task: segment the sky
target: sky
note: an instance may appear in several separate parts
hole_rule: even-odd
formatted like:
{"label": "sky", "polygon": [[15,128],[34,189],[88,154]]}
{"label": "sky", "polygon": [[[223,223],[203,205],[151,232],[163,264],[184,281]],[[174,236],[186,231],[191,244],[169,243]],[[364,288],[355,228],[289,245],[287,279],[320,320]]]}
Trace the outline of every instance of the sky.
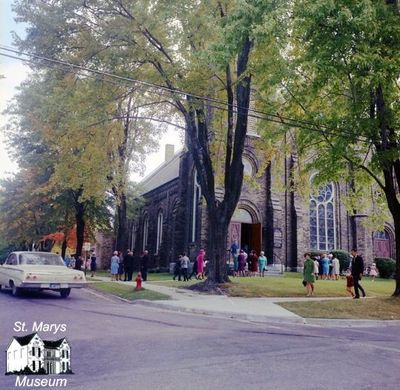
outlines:
{"label": "sky", "polygon": [[[2,113],[17,91],[18,85],[28,76],[29,68],[24,65],[21,61],[15,60],[0,56],[0,73],[4,78],[0,80],[0,178],[8,177],[18,170],[17,164],[10,159],[2,128],[6,125],[8,118]],[[0,28],[0,43],[8,46],[12,46],[12,38],[11,31],[15,31],[19,35],[24,36],[24,26],[15,23],[11,7],[13,0],[0,0],[0,13],[1,17]],[[177,130],[171,127],[160,139],[159,148],[158,152],[153,153],[146,156],[146,169],[143,176],[145,176],[152,172],[158,166],[164,162],[164,149],[166,144],[173,144],[176,151],[182,146]],[[131,174],[133,180],[140,181],[141,177],[134,173]]]}

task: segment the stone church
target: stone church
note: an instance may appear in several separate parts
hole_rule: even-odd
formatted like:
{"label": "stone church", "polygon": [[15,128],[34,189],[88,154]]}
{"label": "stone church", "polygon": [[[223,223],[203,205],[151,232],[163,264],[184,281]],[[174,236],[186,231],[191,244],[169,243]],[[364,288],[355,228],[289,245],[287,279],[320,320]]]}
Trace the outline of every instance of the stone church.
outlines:
{"label": "stone church", "polygon": [[[248,250],[265,251],[269,264],[280,264],[287,270],[300,270],[303,263],[303,253],[310,250],[328,251],[335,249],[341,249],[349,251],[355,246],[363,256],[367,264],[372,263],[374,257],[394,257],[394,230],[391,224],[386,224],[384,231],[370,231],[362,224],[367,215],[350,216],[341,200],[349,189],[345,183],[329,182],[307,200],[293,192],[284,189],[294,164],[294,157],[287,157],[282,164],[279,177],[274,177],[273,162],[266,168],[262,168],[255,144],[258,138],[257,134],[248,134],[243,155],[244,174],[254,178],[252,184],[244,182],[240,199],[230,224],[227,240],[227,261],[229,257],[229,249],[233,240],[237,240],[241,248]],[[207,222],[206,207],[196,175],[194,164],[189,152],[184,150],[174,153],[173,145],[166,145],[165,162],[142,181],[145,203],[135,227],[132,243],[137,254],[148,249],[154,267],[164,267],[175,260],[178,254],[184,251],[193,259],[200,248],[205,248],[207,241]]]}

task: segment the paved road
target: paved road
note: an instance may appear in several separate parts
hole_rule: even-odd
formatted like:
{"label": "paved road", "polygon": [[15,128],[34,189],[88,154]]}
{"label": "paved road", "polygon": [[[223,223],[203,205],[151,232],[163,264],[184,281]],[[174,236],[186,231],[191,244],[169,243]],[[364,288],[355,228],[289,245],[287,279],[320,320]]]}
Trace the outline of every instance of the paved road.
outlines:
{"label": "paved road", "polygon": [[[259,324],[197,315],[168,312],[123,302],[99,295],[89,290],[72,291],[69,299],[63,300],[53,293],[15,298],[7,292],[0,292],[0,347],[4,352],[11,337],[17,334],[13,329],[15,321],[25,321],[29,332],[34,321],[67,325],[67,331],[55,334],[40,332],[44,339],[55,339],[67,336],[72,348],[72,368],[76,375],[69,375],[67,389],[107,390],[120,389],[170,390],[191,389],[243,389],[306,390],[341,389],[400,389],[400,329],[396,327],[358,329],[354,328],[337,329],[303,325]],[[0,390],[15,389],[15,376],[0,376]],[[4,353],[0,353],[0,371],[5,367]]]}

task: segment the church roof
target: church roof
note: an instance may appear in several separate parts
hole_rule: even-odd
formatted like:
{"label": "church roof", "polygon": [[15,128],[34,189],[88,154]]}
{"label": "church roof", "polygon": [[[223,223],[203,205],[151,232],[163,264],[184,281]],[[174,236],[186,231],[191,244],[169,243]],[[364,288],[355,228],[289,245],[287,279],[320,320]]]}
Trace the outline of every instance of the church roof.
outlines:
{"label": "church roof", "polygon": [[179,171],[180,157],[185,152],[181,151],[174,155],[172,159],[163,163],[152,172],[148,176],[144,178],[141,184],[143,188],[143,194],[147,193],[161,186],[166,183],[175,179],[179,177]]}
{"label": "church roof", "polygon": [[43,339],[45,348],[51,349],[55,349],[61,346],[62,342],[66,339],[64,338],[61,339],[53,341],[44,340]]}
{"label": "church roof", "polygon": [[36,334],[37,333],[33,333],[25,336],[19,336],[21,337],[14,336],[14,339],[22,346],[28,345],[33,338]]}

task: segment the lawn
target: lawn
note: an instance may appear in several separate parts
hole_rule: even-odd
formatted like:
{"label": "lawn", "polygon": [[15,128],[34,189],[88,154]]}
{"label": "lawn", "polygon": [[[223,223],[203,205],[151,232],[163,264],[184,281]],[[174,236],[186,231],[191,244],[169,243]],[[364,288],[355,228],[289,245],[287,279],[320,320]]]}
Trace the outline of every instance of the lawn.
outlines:
{"label": "lawn", "polygon": [[169,296],[156,292],[144,289],[137,291],[131,286],[113,282],[95,282],[90,284],[90,288],[103,292],[117,296],[125,299],[132,300],[144,299],[149,300],[165,300],[169,299]]}
{"label": "lawn", "polygon": [[[302,274],[288,272],[280,276],[244,278],[240,277],[235,278],[231,277],[231,282],[221,286],[229,296],[252,297],[302,297],[306,295],[305,288],[301,285],[302,278]],[[338,281],[324,280],[315,281],[315,296],[322,297],[344,297],[348,296],[346,290],[346,281],[342,279]],[[377,279],[373,282],[368,278],[364,278],[361,283],[365,289],[368,296],[390,296],[394,290],[395,284],[394,280],[381,279]],[[180,287],[184,288],[199,282],[195,278],[188,282],[173,281],[171,275],[165,274],[149,274],[149,281],[158,284],[170,287]]]}
{"label": "lawn", "polygon": [[351,299],[347,300],[314,301],[302,302],[290,302],[280,303],[281,306],[305,318],[319,318],[342,319],[359,319],[382,320],[400,320],[400,299],[391,297],[379,297],[375,298],[370,298],[355,300]]}

